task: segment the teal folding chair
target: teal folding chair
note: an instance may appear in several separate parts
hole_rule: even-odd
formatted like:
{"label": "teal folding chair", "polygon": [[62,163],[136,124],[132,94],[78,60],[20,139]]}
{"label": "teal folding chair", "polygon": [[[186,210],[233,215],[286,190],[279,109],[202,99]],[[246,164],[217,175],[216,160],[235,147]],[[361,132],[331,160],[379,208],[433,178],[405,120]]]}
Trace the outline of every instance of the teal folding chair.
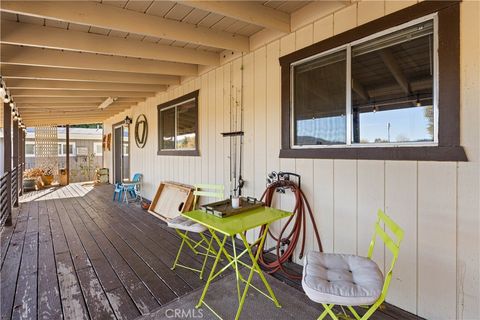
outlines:
{"label": "teal folding chair", "polygon": [[[179,216],[167,222],[168,226],[175,229],[177,233],[182,239],[182,241],[178,251],[173,265],[171,269],[173,270],[178,266],[199,273],[200,280],[202,279],[208,257],[216,258],[215,257],[217,253],[212,246],[213,237],[208,238],[203,234],[207,229],[206,227],[182,216]],[[193,207],[195,210],[199,197],[206,197],[218,199],[224,199],[224,185],[204,184],[195,184]],[[180,256],[185,245],[195,254],[204,256],[202,268],[198,269],[178,263]],[[196,233],[200,235],[200,240],[196,240],[189,237],[189,233]]]}

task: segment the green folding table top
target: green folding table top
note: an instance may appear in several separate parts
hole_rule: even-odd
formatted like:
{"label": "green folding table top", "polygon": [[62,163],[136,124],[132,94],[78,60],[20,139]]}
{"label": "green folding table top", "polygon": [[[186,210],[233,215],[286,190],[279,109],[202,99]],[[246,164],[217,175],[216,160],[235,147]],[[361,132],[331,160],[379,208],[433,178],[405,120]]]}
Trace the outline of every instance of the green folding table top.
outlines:
{"label": "green folding table top", "polygon": [[221,218],[205,212],[201,210],[196,210],[188,212],[182,213],[182,215],[192,220],[216,231],[226,235],[232,236],[243,232],[275,221],[290,216],[292,213],[268,207],[262,207],[227,217]]}

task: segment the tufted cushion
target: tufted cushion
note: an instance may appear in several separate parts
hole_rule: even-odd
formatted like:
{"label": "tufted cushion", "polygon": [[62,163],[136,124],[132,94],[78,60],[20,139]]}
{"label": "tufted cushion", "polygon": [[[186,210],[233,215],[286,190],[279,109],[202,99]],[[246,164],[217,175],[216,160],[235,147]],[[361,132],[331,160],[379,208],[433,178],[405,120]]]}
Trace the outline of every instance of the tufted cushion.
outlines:
{"label": "tufted cushion", "polygon": [[353,255],[322,253],[310,251],[305,258],[302,282],[302,286],[308,297],[315,302],[321,303],[356,306],[357,305],[371,305],[378,299],[381,293],[384,279],[382,274],[376,263],[370,259],[363,257]]}
{"label": "tufted cushion", "polygon": [[191,232],[200,233],[208,229],[204,226],[189,219],[182,216],[177,216],[167,222],[168,226],[172,228],[178,229]]}

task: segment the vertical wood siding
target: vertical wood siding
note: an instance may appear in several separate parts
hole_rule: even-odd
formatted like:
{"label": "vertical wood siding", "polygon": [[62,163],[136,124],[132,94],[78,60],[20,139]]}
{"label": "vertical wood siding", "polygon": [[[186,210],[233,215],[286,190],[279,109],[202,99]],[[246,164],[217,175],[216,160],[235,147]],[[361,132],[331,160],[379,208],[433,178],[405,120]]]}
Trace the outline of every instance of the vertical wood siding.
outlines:
{"label": "vertical wood siding", "polygon": [[[219,134],[230,129],[230,98],[241,85],[241,68],[244,76],[243,90],[245,145],[244,162],[245,194],[260,197],[264,189],[266,173],[273,171],[292,171],[302,175],[302,186],[313,208],[325,251],[366,255],[377,210],[382,208],[405,229],[406,233],[387,300],[404,309],[431,319],[476,319],[480,313],[479,304],[479,151],[480,147],[479,128],[480,52],[478,35],[480,15],[480,4],[474,1],[461,3],[462,69],[462,144],[467,151],[470,163],[446,163],[403,161],[331,160],[314,159],[279,159],[280,139],[280,71],[278,57],[411,4],[399,1],[362,1],[318,19],[279,39],[268,43],[254,51],[174,87],[105,122],[105,132],[111,132],[111,125],[128,115],[134,119],[143,112],[149,121],[149,136],[145,148],[139,149],[132,142],[131,159],[131,173],[140,172],[144,174],[144,188],[146,197],[151,199],[159,183],[165,180],[173,180],[186,183],[223,183],[228,191],[230,184],[229,160],[230,142]],[[157,105],[200,88],[199,113],[200,157],[157,156]],[[287,194],[275,198],[275,206],[291,211],[294,204],[293,195]],[[384,269],[388,268],[390,257],[380,245],[374,255],[374,260]],[[309,225],[307,244],[308,249],[318,249]],[[111,166],[111,153],[105,152],[105,166]],[[271,228],[277,233],[285,222],[278,222]],[[256,235],[256,231],[249,234],[250,240]],[[302,263],[297,254],[295,262]]]}

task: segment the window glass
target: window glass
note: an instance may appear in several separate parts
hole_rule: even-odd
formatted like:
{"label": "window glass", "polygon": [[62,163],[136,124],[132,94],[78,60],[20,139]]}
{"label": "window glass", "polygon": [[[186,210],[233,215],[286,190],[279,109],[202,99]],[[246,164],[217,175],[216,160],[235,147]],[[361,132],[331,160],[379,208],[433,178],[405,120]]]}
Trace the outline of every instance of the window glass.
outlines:
{"label": "window glass", "polygon": [[102,149],[103,147],[101,142],[94,142],[93,147],[93,151],[96,156],[102,156],[102,151],[103,151]]}
{"label": "window glass", "polygon": [[352,85],[352,143],[391,143],[430,142],[434,141],[433,79],[434,71],[433,40],[433,23],[431,20],[352,47],[351,79]]}
{"label": "window glass", "polygon": [[34,156],[35,154],[35,144],[31,143],[27,143],[26,145],[25,143],[25,155],[30,156]]}
{"label": "window glass", "polygon": [[168,108],[170,109],[161,110],[160,114],[161,124],[161,149],[175,149],[175,108]]}
{"label": "window glass", "polygon": [[195,131],[196,133],[197,110],[195,100],[192,100],[177,106],[177,149],[195,149],[196,136]]}
{"label": "window glass", "polygon": [[294,145],[321,145],[344,144],[346,140],[346,53],[347,51],[344,50],[314,59],[294,67],[293,73],[294,89],[294,107],[293,111],[294,119]]}

